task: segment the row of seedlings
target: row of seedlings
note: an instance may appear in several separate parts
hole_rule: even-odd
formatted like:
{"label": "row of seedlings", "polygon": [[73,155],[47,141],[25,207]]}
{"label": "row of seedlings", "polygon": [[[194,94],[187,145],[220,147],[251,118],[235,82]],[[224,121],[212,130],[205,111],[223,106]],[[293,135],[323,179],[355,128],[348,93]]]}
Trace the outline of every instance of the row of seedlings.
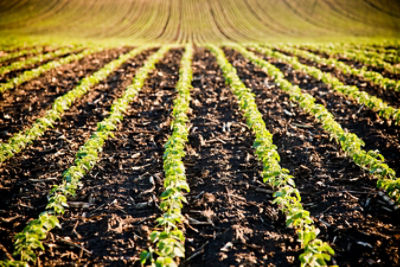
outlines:
{"label": "row of seedlings", "polygon": [[278,205],[281,211],[285,214],[287,226],[295,229],[301,246],[304,251],[299,257],[302,266],[326,266],[334,252],[328,244],[317,237],[320,230],[314,226],[310,213],[303,208],[299,191],[295,186],[294,177],[289,174],[289,170],[281,167],[279,163],[280,157],[277,151],[277,147],[273,143],[273,135],[268,131],[256,104],[254,96],[249,88],[247,88],[237,75],[236,70],[228,61],[221,49],[213,45],[208,45],[208,49],[214,54],[226,80],[238,100],[239,106],[246,120],[247,125],[251,129],[255,136],[254,146],[257,157],[263,164],[262,178],[264,182],[269,184],[275,191],[273,195],[274,199],[273,203]]}
{"label": "row of seedlings", "polygon": [[36,139],[44,134],[46,130],[53,126],[56,121],[62,118],[65,111],[68,110],[75,101],[83,96],[91,90],[96,84],[105,79],[114,71],[130,58],[131,58],[145,50],[147,47],[139,47],[121,56],[117,60],[112,61],[99,70],[87,77],[83,78],[77,86],[63,95],[58,97],[54,102],[51,109],[47,110],[44,116],[36,120],[30,128],[21,131],[15,134],[5,142],[0,144],[0,164],[21,151]]}
{"label": "row of seedlings", "polygon": [[[393,49],[386,49],[378,48],[368,45],[356,45],[352,44],[354,45],[347,45],[341,46],[342,50],[345,50],[351,53],[362,53],[367,56],[377,58],[387,62],[390,63],[394,64],[399,63],[400,58],[397,51]],[[337,45],[334,46],[337,47]]]}
{"label": "row of seedlings", "polygon": [[360,42],[354,43],[349,43],[353,46],[358,47],[365,47],[368,49],[383,51],[389,50],[388,51],[392,52],[392,51],[397,54],[400,54],[400,52],[396,49],[400,47],[399,42],[394,40],[389,40],[385,39],[387,40],[383,40],[376,42],[376,41],[368,43],[358,43]]}
{"label": "row of seedlings", "polygon": [[378,49],[368,48],[366,52],[372,57],[379,58],[387,62],[392,64],[396,64],[400,63],[400,57],[399,52],[393,49]]}
{"label": "row of seedlings", "polygon": [[379,68],[383,69],[390,73],[395,74],[400,74],[400,67],[386,62],[380,58],[372,57],[362,50],[355,52],[351,52],[345,49],[339,47],[331,46],[316,46],[310,45],[312,46],[305,46],[305,48],[310,49],[316,51],[322,52],[330,56],[335,56],[352,60],[359,62],[372,67]]}
{"label": "row of seedlings", "polygon": [[380,53],[386,54],[388,55],[392,55],[398,57],[400,56],[400,51],[398,49],[385,47],[384,46],[370,45],[369,46],[365,46],[364,49],[367,49],[369,51],[374,51]]}
{"label": "row of seedlings", "polygon": [[182,160],[185,155],[185,144],[188,139],[189,127],[188,125],[189,119],[187,114],[190,107],[190,94],[192,78],[192,67],[193,49],[191,43],[185,46],[185,52],[181,60],[181,65],[179,73],[179,79],[176,88],[178,94],[174,102],[172,115],[173,119],[171,126],[173,130],[172,134],[166,143],[163,158],[163,167],[165,175],[164,187],[164,191],[161,195],[161,199],[160,208],[163,213],[160,217],[156,219],[157,225],[161,229],[152,232],[149,237],[150,241],[155,244],[155,249],[150,247],[148,251],[143,251],[140,256],[142,265],[149,261],[152,265],[161,266],[178,266],[180,258],[185,257],[185,250],[184,246],[185,238],[181,229],[184,218],[181,211],[183,204],[187,202],[184,193],[190,192],[189,186],[186,180],[185,167]]}
{"label": "row of seedlings", "polygon": [[25,49],[13,52],[8,52],[4,55],[0,57],[0,63],[13,59],[24,56],[28,54],[32,54],[33,55],[41,53],[45,50],[44,49],[43,47],[39,47],[37,48],[29,49]]}
{"label": "row of seedlings", "polygon": [[[295,57],[288,56],[276,51],[256,45],[249,46],[258,52],[269,57],[271,57],[291,65],[295,69],[303,72],[331,86],[332,89],[354,100],[358,103],[367,107],[376,112],[381,116],[388,120],[393,120],[396,124],[400,124],[400,110],[389,105],[379,98],[371,95],[364,91],[360,91],[356,86],[346,85],[333,75],[322,71],[318,68],[300,63],[298,59]],[[306,57],[302,56],[302,52],[307,53],[307,52],[294,49],[289,50],[283,50],[285,51],[289,51],[297,56]],[[318,62],[322,65],[321,61]],[[298,54],[297,51],[301,51]],[[311,59],[308,56],[307,59]],[[325,60],[329,62],[329,59]]]}
{"label": "row of seedlings", "polygon": [[21,84],[28,81],[38,77],[42,74],[52,69],[54,69],[66,64],[70,63],[70,62],[79,60],[83,58],[88,55],[101,51],[101,48],[95,48],[91,49],[88,49],[78,54],[73,54],[55,61],[51,61],[34,69],[25,71],[21,74],[13,78],[6,82],[0,84],[0,94],[8,90],[12,89]]}
{"label": "row of seedlings", "polygon": [[377,183],[377,187],[383,190],[398,204],[400,204],[400,178],[396,178],[396,172],[385,163],[383,155],[376,151],[366,151],[362,148],[366,145],[356,134],[345,131],[338,122],[335,122],[334,115],[327,110],[325,106],[315,103],[316,99],[308,93],[303,93],[299,87],[293,85],[284,78],[284,74],[277,68],[270,63],[258,57],[253,53],[238,45],[230,45],[230,47],[236,50],[252,62],[263,69],[269,76],[274,78],[275,82],[280,85],[281,89],[289,94],[291,100],[299,105],[304,110],[315,117],[315,118],[329,134],[331,138],[335,140],[341,147],[348,157],[352,158],[355,163],[362,168],[368,170],[372,175],[378,179]]}
{"label": "row of seedlings", "polygon": [[299,49],[280,46],[279,49],[287,53],[291,53],[296,56],[312,61],[316,63],[325,65],[332,66],[344,74],[349,75],[353,75],[361,78],[371,82],[379,86],[385,90],[389,90],[400,91],[400,81],[398,81],[385,77],[381,74],[377,72],[368,70],[364,67],[359,69],[351,67],[351,66],[345,63],[333,58],[324,58],[309,52]]}
{"label": "row of seedlings", "polygon": [[40,54],[36,56],[27,59],[14,62],[11,64],[6,66],[0,67],[0,75],[4,75],[10,72],[22,69],[38,63],[47,61],[51,59],[75,52],[76,51],[76,47],[67,47],[61,49],[46,53],[47,54]]}
{"label": "row of seedlings", "polygon": [[38,218],[31,221],[23,230],[15,236],[14,251],[14,256],[19,256],[19,261],[9,262],[2,263],[5,265],[22,264],[36,261],[37,256],[36,251],[38,249],[45,250],[42,242],[47,236],[48,232],[57,227],[61,227],[57,216],[63,215],[67,206],[68,208],[67,199],[74,196],[78,188],[81,184],[80,180],[94,167],[98,160],[103,148],[105,142],[108,138],[113,137],[113,133],[123,119],[125,113],[139,91],[143,86],[150,72],[155,69],[155,64],[163,57],[170,48],[170,46],[163,46],[146,61],[141,69],[136,74],[132,84],[127,87],[122,96],[114,101],[111,107],[109,115],[105,119],[98,123],[97,128],[86,142],[81,146],[76,154],[74,164],[63,173],[63,181],[58,185],[54,185],[48,196],[48,203],[45,211],[40,214]]}

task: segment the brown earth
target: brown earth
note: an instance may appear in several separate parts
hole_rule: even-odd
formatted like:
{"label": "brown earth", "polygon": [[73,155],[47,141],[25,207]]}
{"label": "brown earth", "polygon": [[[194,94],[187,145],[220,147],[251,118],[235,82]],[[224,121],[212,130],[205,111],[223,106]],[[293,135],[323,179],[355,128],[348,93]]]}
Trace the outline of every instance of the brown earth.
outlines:
{"label": "brown earth", "polygon": [[[231,60],[248,87],[253,89],[256,94],[259,108],[261,112],[266,111],[264,119],[267,125],[276,124],[276,128],[271,130],[281,158],[281,165],[289,169],[296,177],[296,184],[300,191],[304,205],[310,212],[321,231],[320,238],[329,242],[336,252],[335,259],[340,266],[368,265],[395,266],[399,264],[400,226],[400,213],[384,201],[376,188],[376,182],[373,178],[347,158],[336,144],[330,140],[328,135],[313,119],[291,103],[288,96],[282,92],[264,72],[236,53],[228,51]],[[346,127],[352,126],[349,130],[353,131],[368,143],[367,148],[371,148],[377,145],[388,148],[379,151],[388,156],[389,165],[397,170],[400,162],[398,152],[392,152],[396,147],[391,146],[394,136],[383,131],[395,132],[397,137],[399,132],[396,127],[372,125],[371,112],[364,109],[358,117],[353,116],[358,107],[331,91],[323,84],[299,72],[291,70],[287,65],[268,60],[281,69],[289,81],[300,86],[304,91],[310,93],[321,102],[325,104],[339,122]],[[274,116],[274,106],[281,106],[280,112]],[[381,134],[370,134],[378,131]],[[267,105],[262,103],[271,103]],[[341,100],[340,104],[336,103]]]}
{"label": "brown earth", "polygon": [[[301,249],[293,230],[286,228],[284,215],[271,203],[273,190],[263,183],[260,174],[262,166],[255,157],[252,145],[254,137],[245,124],[234,95],[226,84],[214,57],[206,50],[197,47],[193,62],[193,85],[189,117],[191,126],[184,161],[187,177],[191,190],[187,195],[188,202],[183,209],[186,253],[182,266],[288,266],[299,265],[298,257]],[[70,207],[61,219],[62,229],[54,229],[44,243],[46,250],[41,252],[37,265],[91,265],[122,266],[138,264],[139,253],[149,246],[148,235],[155,227],[155,220],[161,213],[158,207],[164,177],[162,163],[164,145],[170,133],[171,113],[182,50],[172,50],[160,61],[131,105],[114,138],[107,141],[98,163],[90,173],[82,179],[83,186],[69,202]],[[337,251],[331,263],[343,266],[398,266],[400,262],[400,214],[382,195],[376,188],[376,180],[346,157],[341,150],[315,120],[290,101],[289,97],[261,70],[233,50],[225,49],[228,59],[237,68],[239,76],[255,94],[257,104],[269,131],[273,134],[283,166],[294,176],[305,208],[310,211],[315,223],[321,231],[319,237],[328,242]],[[52,185],[60,182],[63,171],[71,165],[78,149],[96,128],[96,123],[106,116],[113,100],[121,96],[137,70],[152,51],[147,51],[130,60],[73,105],[55,126],[21,153],[0,165],[0,246],[0,258],[6,258],[5,251],[12,252],[13,236],[45,208],[47,194]],[[378,118],[376,114],[334,92],[327,86],[285,64],[266,58],[283,71],[287,79],[315,97],[319,103],[325,104],[342,126],[366,140],[366,149],[379,149],[391,167],[400,172],[399,128]],[[100,53],[53,71],[4,95],[0,103],[0,111],[6,110],[14,120],[4,126],[8,134],[2,134],[3,139],[9,138],[10,134],[29,125],[60,95],[71,89],[81,78],[90,74],[128,49],[124,48]],[[351,83],[350,78],[340,77],[347,83]],[[11,107],[19,98],[19,104]]]}
{"label": "brown earth", "polygon": [[34,218],[44,209],[47,201],[46,196],[52,185],[60,181],[62,172],[72,164],[76,153],[78,149],[96,128],[96,124],[104,118],[114,99],[121,96],[125,87],[131,83],[136,69],[140,67],[149,52],[146,52],[130,60],[105,80],[93,88],[90,93],[78,100],[64,115],[61,121],[55,123],[55,127],[49,130],[24,151],[0,165],[0,241],[6,248],[11,250],[12,238],[17,232],[21,231],[29,219]]}
{"label": "brown earth", "polygon": [[31,125],[38,117],[43,116],[47,109],[49,109],[56,98],[71,90],[78,85],[82,78],[89,76],[109,62],[116,58],[120,55],[130,50],[132,48],[122,48],[120,49],[107,50],[92,54],[82,59],[51,70],[37,78],[20,85],[13,89],[8,90],[0,96],[0,140],[3,141],[8,139],[15,133]]}

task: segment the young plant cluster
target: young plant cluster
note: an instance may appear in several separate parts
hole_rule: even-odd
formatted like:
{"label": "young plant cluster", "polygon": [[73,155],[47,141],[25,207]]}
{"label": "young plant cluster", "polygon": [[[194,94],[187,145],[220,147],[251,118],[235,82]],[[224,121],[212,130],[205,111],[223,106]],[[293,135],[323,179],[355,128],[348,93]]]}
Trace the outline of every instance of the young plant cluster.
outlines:
{"label": "young plant cluster", "polygon": [[[396,124],[400,124],[400,110],[390,106],[381,99],[371,95],[364,91],[360,91],[357,87],[343,84],[340,80],[330,73],[323,72],[318,68],[300,63],[296,57],[288,56],[276,51],[256,45],[250,46],[259,52],[266,55],[282,61],[291,65],[294,69],[299,70],[331,86],[332,89],[344,95],[353,99],[358,103],[364,105],[377,113],[386,119],[393,120]],[[308,52],[291,48],[278,48],[284,51],[292,53],[297,56],[313,60],[315,56],[322,60],[317,63],[324,64],[320,62],[325,60],[319,57]],[[310,57],[307,56],[311,54]]]}
{"label": "young plant cluster", "polygon": [[254,63],[265,70],[268,75],[275,79],[275,83],[279,84],[280,88],[290,95],[290,99],[298,104],[303,110],[312,115],[321,123],[323,128],[330,134],[331,139],[334,139],[341,147],[346,154],[359,166],[367,170],[378,179],[377,183],[377,187],[387,192],[390,197],[397,203],[400,204],[400,178],[396,178],[396,174],[394,170],[389,167],[384,161],[384,157],[376,151],[366,151],[361,148],[366,145],[357,135],[344,131],[340,124],[335,121],[333,114],[328,111],[323,105],[315,103],[316,99],[309,94],[303,93],[299,87],[293,85],[284,78],[284,74],[277,68],[268,62],[258,57],[253,53],[239,46],[235,48],[247,58]]}
{"label": "young plant cluster", "polygon": [[38,77],[42,74],[50,70],[61,66],[70,62],[79,60],[88,55],[97,52],[101,50],[97,48],[98,49],[89,49],[82,52],[78,54],[74,54],[67,57],[62,58],[58,60],[49,62],[34,69],[25,71],[21,74],[19,76],[15,77],[4,83],[0,83],[0,94],[15,87],[23,83]]}
{"label": "young plant cluster", "polygon": [[63,174],[63,179],[62,183],[58,185],[54,185],[48,196],[49,200],[45,211],[41,213],[37,219],[31,221],[23,230],[15,236],[14,253],[15,256],[20,256],[20,261],[25,262],[34,262],[37,256],[35,250],[40,249],[45,250],[41,240],[46,238],[48,232],[52,230],[56,226],[60,227],[57,216],[64,214],[66,206],[68,208],[67,199],[76,195],[77,188],[81,185],[80,180],[94,167],[98,160],[104,144],[107,139],[113,136],[113,132],[124,118],[124,114],[138,92],[142,87],[150,72],[155,68],[155,64],[160,60],[169,49],[169,46],[164,46],[150,57],[136,75],[131,85],[127,87],[123,95],[113,102],[109,115],[102,121],[98,123],[96,131],[91,136],[78,151],[73,165],[66,170]]}
{"label": "young plant cluster", "polygon": [[400,58],[399,55],[398,51],[394,49],[387,49],[381,46],[377,45],[355,44],[334,44],[336,45],[331,44],[331,46],[333,46],[336,48],[340,46],[341,51],[345,50],[351,53],[362,53],[367,56],[377,58],[390,63],[394,64],[399,63]]}
{"label": "young plant cluster", "polygon": [[343,73],[349,75],[353,75],[361,78],[371,82],[374,84],[378,85],[385,90],[389,90],[400,91],[400,81],[398,81],[384,77],[380,73],[373,71],[368,70],[364,67],[360,69],[354,68],[336,59],[332,58],[324,58],[309,52],[303,50],[292,48],[287,48],[285,49],[282,47],[285,51],[292,53],[297,56],[316,62],[316,63],[331,66],[339,70]]}
{"label": "young plant cluster", "polygon": [[383,69],[390,73],[395,74],[400,74],[400,67],[386,62],[379,57],[373,57],[364,51],[360,50],[356,52],[332,46],[308,46],[308,48],[322,52],[327,54],[331,57],[332,55],[356,61],[372,67]]}
{"label": "young plant cluster", "polygon": [[366,48],[368,49],[363,49],[363,48],[356,50],[354,50],[355,53],[359,52],[361,50],[365,50],[365,54],[371,57],[378,58],[382,60],[392,64],[396,64],[400,63],[400,57],[397,50],[391,49],[381,49],[375,48],[377,49],[373,49],[370,47]]}
{"label": "young plant cluster", "polygon": [[40,54],[36,56],[26,59],[27,60],[16,61],[11,64],[6,66],[0,67],[0,75],[4,75],[12,71],[19,70],[30,66],[38,63],[43,62],[56,57],[62,56],[66,54],[72,53],[77,48],[73,48],[67,47],[68,48],[64,48],[43,54]]}
{"label": "young plant cluster", "polygon": [[[164,187],[165,191],[161,195],[160,209],[164,212],[156,221],[161,230],[153,231],[150,235],[151,242],[156,244],[155,250],[151,249],[141,252],[141,263],[151,262],[152,266],[178,266],[180,261],[176,259],[185,257],[184,240],[185,242],[184,233],[178,228],[184,219],[181,211],[183,204],[187,202],[184,194],[190,191],[189,186],[186,180],[185,169],[182,159],[185,155],[185,144],[188,139],[189,128],[187,124],[189,120],[187,114],[189,110],[190,98],[190,93],[192,78],[192,68],[191,68],[193,53],[192,45],[188,44],[185,48],[185,52],[181,61],[181,67],[179,73],[179,80],[176,86],[178,96],[174,101],[173,110],[172,133],[165,145],[165,149],[163,157],[163,165],[165,176]],[[155,260],[154,253],[158,256]]]}
{"label": "young plant cluster", "polygon": [[[255,140],[253,145],[258,158],[263,164],[262,178],[264,182],[269,184],[275,191],[273,195],[274,199],[273,203],[277,204],[286,217],[286,223],[288,227],[293,227],[296,231],[300,243],[304,251],[299,257],[302,266],[327,266],[327,261],[329,261],[334,253],[333,249],[325,242],[317,238],[320,230],[314,226],[310,213],[303,208],[299,191],[295,187],[294,177],[289,174],[289,170],[281,167],[279,163],[280,157],[277,151],[277,147],[273,143],[273,135],[268,131],[256,104],[254,96],[249,88],[245,86],[236,73],[236,69],[229,63],[221,49],[212,45],[207,46],[215,56],[227,83],[231,88],[238,100],[239,106],[244,115],[247,125],[255,135]],[[235,45],[228,46],[241,51],[245,49]]]}
{"label": "young plant cluster", "polygon": [[53,127],[54,123],[62,117],[65,111],[69,109],[73,103],[84,95],[95,85],[104,79],[116,69],[122,65],[125,61],[143,51],[146,47],[141,47],[128,53],[109,63],[99,70],[90,76],[83,78],[75,88],[63,95],[57,98],[54,102],[51,109],[47,110],[43,117],[37,119],[29,129],[20,131],[14,135],[5,143],[0,143],[0,163],[12,157],[24,149],[25,147],[44,134],[49,127]]}
{"label": "young plant cluster", "polygon": [[28,54],[32,54],[33,55],[38,54],[43,52],[43,47],[38,47],[40,48],[25,49],[13,52],[9,52],[5,55],[0,57],[0,63],[16,58],[24,56]]}

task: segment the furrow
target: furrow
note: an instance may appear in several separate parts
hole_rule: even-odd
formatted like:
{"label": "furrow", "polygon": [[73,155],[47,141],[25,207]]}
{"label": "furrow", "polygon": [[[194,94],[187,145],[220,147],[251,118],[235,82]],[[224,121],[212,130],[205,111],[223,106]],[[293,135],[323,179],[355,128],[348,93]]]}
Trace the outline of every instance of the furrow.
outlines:
{"label": "furrow", "polygon": [[[123,120],[115,131],[115,137],[106,140],[102,151],[99,155],[99,160],[90,172],[81,181],[83,185],[79,188],[75,197],[71,200],[65,214],[60,219],[61,229],[53,229],[54,238],[45,240],[45,246],[53,247],[52,251],[48,251],[40,257],[42,262],[57,265],[63,264],[64,260],[68,264],[74,264],[78,257],[81,264],[131,265],[139,260],[140,252],[148,246],[147,236],[154,227],[155,218],[161,215],[159,208],[157,196],[162,193],[163,188],[162,183],[163,178],[162,165],[163,146],[171,132],[170,125],[173,99],[176,93],[174,88],[178,79],[179,62],[182,50],[172,49],[158,62],[135,99],[130,105]],[[71,249],[65,240],[69,240],[85,248],[84,253],[77,247]],[[61,257],[66,249],[72,252],[66,257]]]}
{"label": "furrow", "polygon": [[157,227],[162,229],[153,231],[150,235],[149,238],[155,247],[154,254],[152,249],[141,253],[141,261],[143,265],[148,261],[162,266],[172,264],[174,262],[179,263],[179,258],[183,258],[185,254],[184,244],[185,240],[184,234],[182,230],[182,223],[184,218],[181,211],[183,204],[187,202],[184,193],[190,191],[189,186],[186,180],[185,169],[182,159],[185,155],[185,144],[188,138],[189,131],[187,114],[189,110],[190,100],[190,93],[192,78],[192,71],[191,67],[192,63],[193,51],[192,45],[185,45],[185,50],[181,62],[181,67],[179,71],[179,80],[176,86],[177,97],[174,101],[173,112],[172,111],[173,120],[171,124],[173,131],[166,143],[163,159],[164,177],[164,191],[161,195],[160,208],[164,213],[156,219]]}
{"label": "furrow", "polygon": [[0,67],[0,77],[4,76],[9,73],[17,71],[22,69],[26,69],[33,65],[43,62],[43,63],[55,58],[60,57],[64,55],[69,54],[76,52],[76,48],[72,47],[73,48],[66,47],[68,48],[64,48],[54,51],[55,52],[50,52],[36,56],[26,59],[27,60],[13,62],[12,64],[6,66]]}
{"label": "furrow", "polygon": [[354,68],[347,64],[333,58],[324,58],[309,52],[294,48],[283,47],[279,47],[281,50],[289,52],[287,53],[292,53],[297,56],[310,60],[319,64],[331,65],[345,74],[349,75],[353,75],[355,76],[371,82],[378,85],[382,88],[386,90],[392,90],[400,92],[400,82],[393,79],[387,78],[383,76],[379,73],[374,71],[370,71],[365,68],[359,68],[361,69]]}
{"label": "furrow", "polygon": [[52,127],[55,122],[61,119],[64,112],[69,109],[74,102],[90,91],[92,87],[104,79],[127,60],[132,57],[143,51],[147,47],[140,47],[119,57],[118,59],[111,62],[90,76],[82,79],[78,86],[65,94],[57,98],[52,105],[52,108],[46,111],[45,115],[36,120],[30,128],[21,131],[13,136],[5,142],[0,144],[0,163],[5,161],[21,151],[33,141],[45,133],[48,128]]}
{"label": "furrow", "polygon": [[255,137],[247,126],[238,106],[235,96],[224,81],[224,76],[213,55],[206,49],[198,48],[193,61],[193,84],[189,117],[191,125],[184,161],[187,179],[191,191],[186,195],[189,204],[183,207],[186,231],[185,258],[184,264],[192,266],[232,266],[240,265],[249,266],[288,265],[299,264],[297,257],[301,252],[300,244],[296,243],[296,235],[293,229],[285,228],[285,218],[271,202],[273,192],[270,187],[262,182],[262,163],[257,160],[252,145]]}
{"label": "furrow", "polygon": [[[396,124],[400,124],[400,110],[387,104],[381,99],[359,90],[356,86],[351,86],[343,84],[338,78],[329,73],[323,72],[320,69],[302,64],[294,57],[287,56],[281,53],[272,51],[271,49],[265,48],[258,46],[251,46],[257,51],[267,56],[272,57],[278,60],[282,60],[286,63],[291,65],[294,69],[302,71],[310,75],[318,80],[322,81],[326,84],[330,85],[332,89],[341,94],[354,100],[361,105],[364,105],[377,113],[384,118],[389,120],[393,120]],[[295,49],[290,50],[297,56],[302,53],[297,53]],[[320,60],[318,63],[322,63]],[[327,64],[325,61],[323,64]]]}
{"label": "furrow", "polygon": [[114,100],[122,96],[125,88],[131,84],[136,72],[142,65],[147,57],[153,51],[148,50],[130,59],[101,82],[92,88],[90,93],[77,100],[64,114],[62,120],[55,122],[54,127],[48,130],[23,152],[8,160],[0,169],[1,194],[0,199],[0,217],[5,220],[0,220],[1,242],[6,247],[8,251],[12,251],[13,236],[22,230],[30,218],[36,218],[45,207],[47,202],[46,194],[50,191],[53,184],[62,180],[62,172],[72,164],[76,153],[81,145],[90,138],[90,134],[96,130],[97,123],[105,118]]}
{"label": "furrow", "polygon": [[299,257],[301,264],[305,266],[326,266],[334,252],[328,244],[317,237],[320,230],[315,227],[308,211],[303,208],[299,191],[296,188],[294,181],[293,176],[289,175],[289,171],[281,167],[279,163],[280,157],[274,144],[272,139],[273,135],[267,130],[261,114],[258,109],[257,105],[250,89],[247,88],[236,74],[236,69],[229,63],[221,49],[215,46],[210,45],[208,46],[216,57],[218,63],[223,71],[225,79],[238,99],[239,105],[249,127],[255,135],[255,140],[253,146],[255,148],[258,159],[263,162],[263,170],[262,174],[264,182],[269,184],[274,190],[274,199],[273,203],[277,204],[286,217],[286,226],[295,228],[300,243],[304,251]]}
{"label": "furrow", "polygon": [[357,53],[353,52],[350,50],[345,50],[340,48],[336,48],[331,46],[316,46],[318,47],[311,46],[308,47],[312,49],[316,49],[321,52],[325,53],[330,56],[335,56],[352,60],[356,61],[371,67],[384,70],[391,74],[398,75],[400,74],[400,68],[395,64],[391,64],[385,61],[380,58],[372,57],[366,52],[362,50]]}
{"label": "furrow", "polygon": [[[274,135],[274,142],[277,146],[281,159],[281,167],[288,168],[295,177],[296,186],[300,192],[303,204],[310,213],[316,225],[321,231],[319,238],[328,242],[336,252],[331,262],[340,266],[352,266],[356,264],[366,265],[370,262],[379,262],[386,266],[398,262],[399,256],[396,251],[400,243],[393,234],[400,232],[399,211],[387,201],[388,197],[376,187],[376,182],[367,171],[356,165],[351,158],[347,157],[341,148],[331,140],[329,135],[315,119],[290,100],[289,94],[279,88],[279,84],[273,82],[274,78],[268,75],[260,68],[234,50],[224,49],[229,60],[236,68],[241,79],[256,94],[256,101],[265,121],[269,122],[267,126]],[[289,81],[300,82],[306,89],[315,88],[316,95],[327,94],[327,86],[288,67],[282,68],[282,64],[269,58],[270,62],[281,68]],[[349,115],[356,112],[345,110]],[[367,249],[364,244],[372,244]],[[341,109],[344,105],[338,105]]]}
{"label": "furrow", "polygon": [[54,61],[49,62],[32,70],[25,71],[20,75],[4,83],[0,83],[0,92],[2,95],[5,91],[13,89],[17,86],[21,84],[31,80],[38,77],[44,73],[50,70],[80,59],[90,54],[100,51],[100,49],[88,49],[78,54],[71,55],[67,57]]}
{"label": "furrow", "polygon": [[145,62],[143,67],[136,74],[132,84],[126,88],[124,94],[113,102],[108,116],[97,125],[97,129],[85,143],[79,148],[73,165],[66,170],[63,174],[63,182],[57,185],[54,185],[48,196],[48,203],[45,211],[41,213],[37,219],[30,221],[23,231],[16,235],[14,246],[15,250],[14,255],[18,255],[21,262],[35,262],[37,257],[36,250],[39,248],[44,249],[42,241],[53,228],[60,227],[59,221],[57,217],[65,213],[65,207],[68,207],[67,199],[76,195],[76,191],[81,184],[80,180],[93,168],[99,159],[99,154],[102,150],[105,142],[108,138],[113,136],[113,133],[122,120],[129,105],[143,85],[148,76],[150,71],[154,69],[155,65],[171,47],[163,46],[160,50],[155,53]]}
{"label": "furrow", "polygon": [[378,179],[377,183],[377,187],[385,191],[395,202],[400,203],[400,179],[396,177],[396,172],[384,162],[384,157],[377,151],[370,150],[366,151],[362,148],[366,145],[358,136],[353,133],[348,132],[344,130],[339,123],[334,120],[334,115],[327,110],[323,105],[315,103],[316,99],[307,93],[303,93],[298,86],[294,86],[284,78],[284,74],[277,68],[268,62],[258,57],[253,53],[248,51],[242,47],[237,45],[230,45],[230,47],[238,51],[247,58],[259,66],[265,69],[266,72],[274,78],[275,82],[280,84],[281,89],[289,93],[292,101],[296,102],[300,106],[309,113],[313,114],[317,120],[322,124],[324,129],[330,134],[331,138],[337,142],[347,154],[348,156],[352,158],[357,165],[370,171],[371,174]]}

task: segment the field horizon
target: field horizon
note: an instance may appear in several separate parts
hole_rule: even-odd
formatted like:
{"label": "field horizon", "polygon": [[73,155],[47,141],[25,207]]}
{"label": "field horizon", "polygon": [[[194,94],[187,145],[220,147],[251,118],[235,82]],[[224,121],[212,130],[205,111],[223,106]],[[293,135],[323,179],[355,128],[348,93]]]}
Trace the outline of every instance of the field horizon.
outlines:
{"label": "field horizon", "polygon": [[0,0],[0,267],[59,266],[149,266],[153,267],[242,266],[298,266],[303,267],[400,266],[400,0],[36,0]]}
{"label": "field horizon", "polygon": [[288,0],[224,0],[220,1],[174,0],[123,0],[111,1],[107,0],[93,1],[65,0],[61,1],[43,0],[32,0],[30,1],[0,1],[0,36],[4,39],[12,39],[55,40],[97,41],[121,43],[155,43],[159,44],[192,42],[197,44],[231,42],[296,42],[316,41],[327,42],[333,39],[345,41],[384,38],[396,39],[400,37],[400,2],[393,0],[356,0],[352,1],[338,0],[325,0],[321,1],[309,0],[294,1]]}

